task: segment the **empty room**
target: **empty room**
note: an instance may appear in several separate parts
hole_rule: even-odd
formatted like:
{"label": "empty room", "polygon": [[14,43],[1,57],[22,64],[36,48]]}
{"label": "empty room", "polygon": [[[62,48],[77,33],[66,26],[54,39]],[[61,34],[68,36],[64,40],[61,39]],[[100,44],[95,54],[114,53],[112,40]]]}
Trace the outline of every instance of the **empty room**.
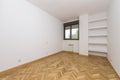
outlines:
{"label": "empty room", "polygon": [[0,80],[120,80],[120,0],[0,0]]}

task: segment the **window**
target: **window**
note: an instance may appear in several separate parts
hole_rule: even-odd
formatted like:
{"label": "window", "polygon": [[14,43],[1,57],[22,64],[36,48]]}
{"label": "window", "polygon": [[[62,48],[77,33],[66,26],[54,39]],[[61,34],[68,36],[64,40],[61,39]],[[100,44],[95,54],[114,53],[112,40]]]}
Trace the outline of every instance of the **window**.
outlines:
{"label": "window", "polygon": [[73,22],[65,23],[64,26],[64,40],[79,40],[79,21],[75,21]]}

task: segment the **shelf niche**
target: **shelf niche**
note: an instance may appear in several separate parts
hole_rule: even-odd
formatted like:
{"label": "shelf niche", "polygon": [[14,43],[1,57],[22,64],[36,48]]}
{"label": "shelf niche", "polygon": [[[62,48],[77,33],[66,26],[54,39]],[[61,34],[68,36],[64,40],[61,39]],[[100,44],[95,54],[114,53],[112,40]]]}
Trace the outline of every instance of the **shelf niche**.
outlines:
{"label": "shelf niche", "polygon": [[101,54],[99,53],[103,54],[101,53],[107,54],[107,44],[108,46],[107,37],[108,37],[107,30],[107,17],[105,15],[101,17],[101,15],[99,18],[97,17],[98,18],[94,17],[94,14],[91,18],[91,15],[90,18],[88,22],[89,26],[88,27],[88,38],[90,42],[88,42],[88,46],[89,48],[88,52],[93,53],[98,53]]}

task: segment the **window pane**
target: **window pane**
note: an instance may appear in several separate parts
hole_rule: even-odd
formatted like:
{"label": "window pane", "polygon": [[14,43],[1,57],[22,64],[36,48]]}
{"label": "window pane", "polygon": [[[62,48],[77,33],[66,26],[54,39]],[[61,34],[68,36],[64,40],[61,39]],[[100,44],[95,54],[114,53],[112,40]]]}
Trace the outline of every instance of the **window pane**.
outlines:
{"label": "window pane", "polygon": [[65,28],[65,39],[70,39],[70,26],[66,27]]}
{"label": "window pane", "polygon": [[78,36],[79,33],[78,32],[78,25],[72,25],[72,39],[78,39],[79,34]]}

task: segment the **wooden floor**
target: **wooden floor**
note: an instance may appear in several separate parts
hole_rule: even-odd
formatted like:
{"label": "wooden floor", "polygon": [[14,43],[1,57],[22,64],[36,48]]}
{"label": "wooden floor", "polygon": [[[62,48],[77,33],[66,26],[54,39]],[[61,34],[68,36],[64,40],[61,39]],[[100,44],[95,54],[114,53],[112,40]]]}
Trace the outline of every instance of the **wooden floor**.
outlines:
{"label": "wooden floor", "polygon": [[1,76],[0,79],[1,80],[120,80],[119,78],[111,66],[106,58],[101,57],[91,56],[87,57],[78,55],[79,54],[63,52],[58,54],[57,54],[35,62],[30,64],[30,65],[23,68],[17,70],[8,75]]}

